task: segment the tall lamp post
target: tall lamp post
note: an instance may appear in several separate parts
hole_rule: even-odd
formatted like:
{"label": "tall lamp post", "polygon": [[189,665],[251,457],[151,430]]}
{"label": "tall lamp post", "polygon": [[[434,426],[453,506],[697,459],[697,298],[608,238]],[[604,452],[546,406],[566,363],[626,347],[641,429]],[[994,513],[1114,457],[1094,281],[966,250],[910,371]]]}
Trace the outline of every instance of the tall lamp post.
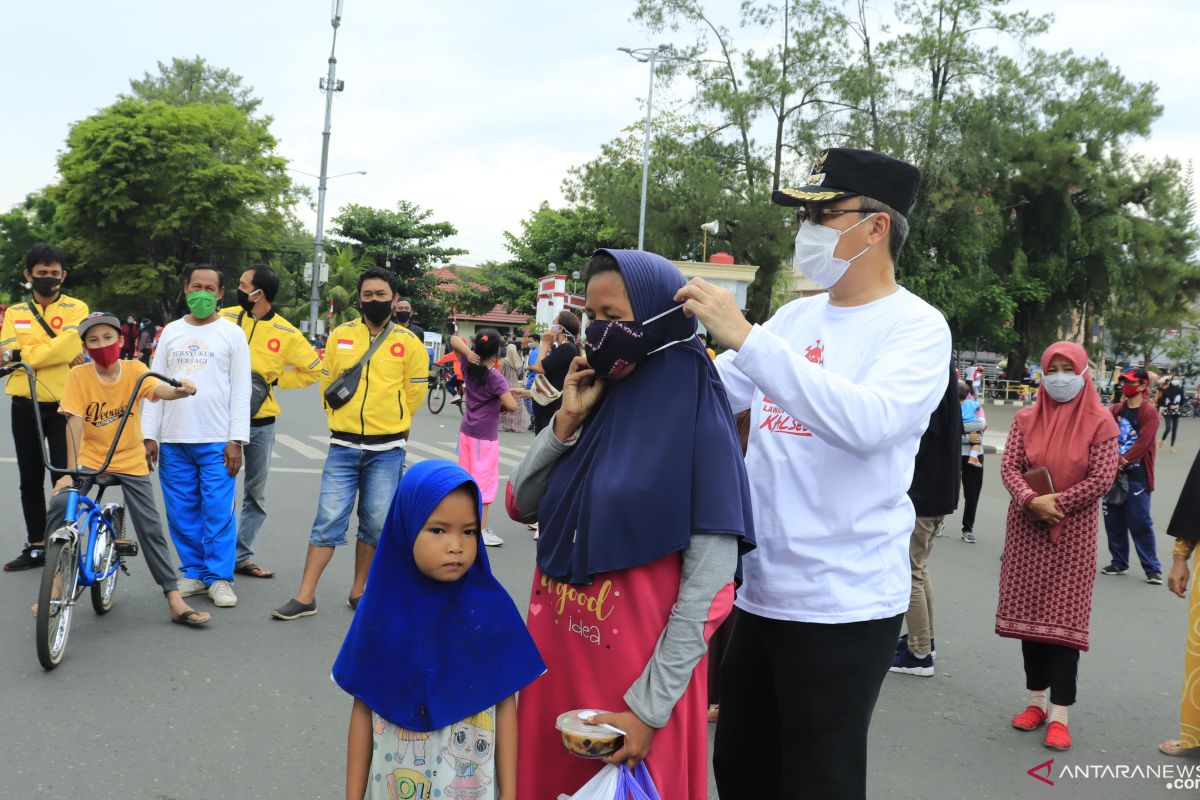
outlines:
{"label": "tall lamp post", "polygon": [[652,116],[652,105],[656,62],[671,60],[670,48],[667,44],[652,48],[633,49],[629,48],[618,48],[619,52],[624,52],[640,62],[650,64],[650,74],[643,153],[643,163],[638,236],[638,250],[644,250],[644,239],[647,195],[648,173]]}
{"label": "tall lamp post", "polygon": [[309,336],[316,336],[320,301],[320,277],[323,261],[324,219],[326,188],[328,179],[327,174],[333,96],[344,89],[344,81],[336,80],[336,38],[342,15],[344,0],[333,0],[331,19],[333,34],[327,77],[320,80],[319,86],[325,93],[326,98],[320,173],[318,187],[318,202],[315,234],[313,270],[310,306],[309,327]]}

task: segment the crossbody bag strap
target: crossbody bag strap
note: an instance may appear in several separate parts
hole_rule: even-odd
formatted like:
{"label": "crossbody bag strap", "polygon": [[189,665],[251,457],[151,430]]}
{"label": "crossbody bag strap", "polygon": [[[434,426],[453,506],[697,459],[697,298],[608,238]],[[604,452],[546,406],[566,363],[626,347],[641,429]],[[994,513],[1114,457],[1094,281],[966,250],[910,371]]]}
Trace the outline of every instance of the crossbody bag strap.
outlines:
{"label": "crossbody bag strap", "polygon": [[362,365],[369,361],[382,344],[385,339],[391,334],[395,327],[394,323],[389,322],[387,326],[375,339],[364,354],[351,369]]}
{"label": "crossbody bag strap", "polygon": [[29,307],[34,318],[52,340],[58,335],[44,319],[37,309],[37,304],[35,299],[31,297],[28,302]]}

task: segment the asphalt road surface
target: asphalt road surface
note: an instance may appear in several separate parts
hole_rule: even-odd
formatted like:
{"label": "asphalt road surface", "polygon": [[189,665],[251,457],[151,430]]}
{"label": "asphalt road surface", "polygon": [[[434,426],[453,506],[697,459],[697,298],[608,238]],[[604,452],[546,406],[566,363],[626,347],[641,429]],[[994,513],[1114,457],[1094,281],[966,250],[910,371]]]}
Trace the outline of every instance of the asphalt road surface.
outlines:
{"label": "asphalt road surface", "polygon": [[[337,552],[318,593],[320,615],[283,624],[269,615],[296,590],[317,495],[327,429],[313,388],[285,393],[268,493],[269,517],[259,537],[257,561],[279,571],[275,580],[238,579],[235,609],[214,609],[204,597],[191,598],[196,607],[214,612],[214,621],[198,631],[169,624],[165,604],[139,558],[119,585],[115,610],[96,618],[85,598],[74,623],[65,662],[54,672],[44,673],[36,660],[30,604],[36,600],[38,572],[0,573],[0,797],[161,800],[343,797],[345,732],[351,701],[330,681],[329,670],[353,613],[344,604],[352,573],[352,551]],[[936,594],[937,673],[932,679],[889,674],[877,707],[871,734],[869,796],[876,798],[1115,798],[1200,797],[1200,763],[1161,757],[1154,744],[1177,733],[1187,603],[1142,581],[1140,574],[1097,578],[1090,651],[1081,658],[1079,702],[1071,711],[1074,749],[1064,754],[1043,749],[1039,734],[1019,734],[1007,722],[1025,701],[1019,644],[993,634],[1006,495],[998,479],[998,457],[988,456],[975,546],[958,540],[957,516],[949,518],[930,562]],[[491,523],[507,544],[490,552],[495,572],[523,611],[527,601],[534,555],[531,535],[497,508]],[[1188,419],[1181,423],[1179,454],[1162,453],[1153,510],[1157,526],[1164,528],[1200,440],[1200,422]],[[413,458],[453,457],[459,415],[450,405],[439,415],[417,414],[410,452]],[[7,487],[8,522],[0,549],[4,561],[18,552],[23,533],[11,439],[5,422],[0,433],[0,482]],[[506,475],[531,442],[529,434],[502,434],[501,474]],[[1194,788],[1168,790],[1164,767],[1196,770]],[[1000,442],[1012,410],[988,408],[995,441]],[[1048,771],[1053,787],[1026,773],[1052,758]],[[805,798],[803,767],[796,767],[794,798]],[[1160,535],[1159,555],[1168,565],[1171,541]]]}

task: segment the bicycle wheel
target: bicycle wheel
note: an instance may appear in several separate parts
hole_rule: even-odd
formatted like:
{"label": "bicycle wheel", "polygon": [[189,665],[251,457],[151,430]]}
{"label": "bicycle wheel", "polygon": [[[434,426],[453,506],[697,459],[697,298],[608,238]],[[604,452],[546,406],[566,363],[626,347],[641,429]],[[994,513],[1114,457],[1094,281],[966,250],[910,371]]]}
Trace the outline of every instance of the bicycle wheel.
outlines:
{"label": "bicycle wheel", "polygon": [[108,517],[106,513],[101,517],[103,525],[109,525],[105,538],[107,542],[104,552],[99,560],[101,566],[97,571],[97,575],[107,575],[107,577],[97,580],[91,587],[91,603],[96,614],[102,615],[111,610],[114,601],[116,585],[120,571],[120,556],[116,549],[116,540],[118,536],[115,527],[108,524]]}
{"label": "bicycle wheel", "polygon": [[39,591],[36,630],[37,658],[46,671],[54,669],[62,660],[65,654],[71,621],[76,590],[78,563],[73,541],[52,541],[48,548]]}
{"label": "bicycle wheel", "polygon": [[439,378],[431,388],[427,396],[427,406],[432,414],[437,414],[443,409],[446,402],[446,396],[447,392],[444,382]]}

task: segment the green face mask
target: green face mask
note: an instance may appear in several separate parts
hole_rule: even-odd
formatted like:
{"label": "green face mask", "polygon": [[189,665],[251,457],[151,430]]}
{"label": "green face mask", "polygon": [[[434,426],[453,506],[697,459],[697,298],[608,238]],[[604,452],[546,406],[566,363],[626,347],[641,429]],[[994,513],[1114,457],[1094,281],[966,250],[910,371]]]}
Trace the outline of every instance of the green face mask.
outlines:
{"label": "green face mask", "polygon": [[186,301],[191,314],[198,319],[205,319],[209,317],[216,311],[217,303],[217,297],[214,293],[202,290],[197,290],[186,295]]}

